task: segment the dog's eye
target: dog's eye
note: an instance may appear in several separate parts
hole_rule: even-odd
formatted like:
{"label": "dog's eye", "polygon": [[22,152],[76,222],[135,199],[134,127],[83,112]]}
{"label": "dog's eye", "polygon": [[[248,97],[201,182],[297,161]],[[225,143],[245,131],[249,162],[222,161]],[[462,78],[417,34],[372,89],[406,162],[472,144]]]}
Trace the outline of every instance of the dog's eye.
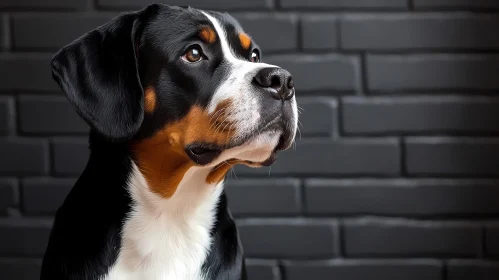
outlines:
{"label": "dog's eye", "polygon": [[251,62],[257,63],[260,62],[260,58],[258,53],[257,51],[253,51],[251,55]]}
{"label": "dog's eye", "polygon": [[187,61],[190,62],[196,62],[201,60],[202,58],[203,60],[203,53],[200,47],[196,45],[189,48],[182,58]]}

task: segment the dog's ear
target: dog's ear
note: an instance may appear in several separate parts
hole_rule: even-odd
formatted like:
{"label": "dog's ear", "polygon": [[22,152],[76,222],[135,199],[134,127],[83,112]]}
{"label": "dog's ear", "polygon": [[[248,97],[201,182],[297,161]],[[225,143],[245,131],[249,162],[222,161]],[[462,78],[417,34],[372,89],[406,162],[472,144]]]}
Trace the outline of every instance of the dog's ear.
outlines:
{"label": "dog's ear", "polygon": [[138,34],[144,21],[146,9],[138,12],[123,14],[79,38],[55,54],[51,62],[53,78],[59,85],[82,118],[96,131],[110,141],[123,141],[129,139],[140,129],[144,116],[144,94],[139,75],[137,58]]}

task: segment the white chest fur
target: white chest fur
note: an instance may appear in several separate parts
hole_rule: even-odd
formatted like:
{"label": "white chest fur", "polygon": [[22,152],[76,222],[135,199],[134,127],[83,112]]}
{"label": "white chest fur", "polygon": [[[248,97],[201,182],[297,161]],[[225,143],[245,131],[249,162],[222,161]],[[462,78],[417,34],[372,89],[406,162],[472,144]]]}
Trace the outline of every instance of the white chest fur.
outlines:
{"label": "white chest fur", "polygon": [[168,199],[161,198],[150,191],[144,178],[135,165],[129,185],[129,189],[135,204],[132,211],[124,225],[122,235],[122,247],[116,263],[102,280],[206,280],[201,269],[208,253],[211,244],[210,231],[213,225],[218,201],[223,188],[222,184],[216,185],[209,185],[205,181],[210,169],[193,167],[185,174],[174,195]]}

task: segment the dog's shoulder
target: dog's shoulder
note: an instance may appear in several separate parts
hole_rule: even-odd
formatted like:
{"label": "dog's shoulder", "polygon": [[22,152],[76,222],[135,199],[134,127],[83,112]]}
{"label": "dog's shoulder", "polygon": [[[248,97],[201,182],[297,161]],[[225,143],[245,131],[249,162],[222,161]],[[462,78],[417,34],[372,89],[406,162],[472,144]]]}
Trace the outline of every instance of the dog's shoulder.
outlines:
{"label": "dog's shoulder", "polygon": [[[123,156],[118,156],[119,152],[111,157],[99,158],[91,157],[85,170],[75,184],[56,214],[42,265],[41,280],[68,279],[97,279],[106,273],[116,260],[121,246],[121,238],[122,224],[130,210],[131,199],[125,187],[127,179],[125,170],[130,168],[130,160]],[[100,172],[98,177],[93,176],[99,170],[108,170],[104,173]]]}

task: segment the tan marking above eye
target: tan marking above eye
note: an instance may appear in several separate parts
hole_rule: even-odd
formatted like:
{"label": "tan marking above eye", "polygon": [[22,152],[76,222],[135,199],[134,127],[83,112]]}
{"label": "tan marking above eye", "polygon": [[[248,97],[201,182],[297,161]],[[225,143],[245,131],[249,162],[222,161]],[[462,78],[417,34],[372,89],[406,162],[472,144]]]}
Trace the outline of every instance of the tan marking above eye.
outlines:
{"label": "tan marking above eye", "polygon": [[251,45],[251,38],[245,33],[241,33],[239,35],[239,39],[242,47],[244,48],[242,49],[248,50]]}
{"label": "tan marking above eye", "polygon": [[[195,163],[189,158],[184,149],[187,145],[197,142],[208,142],[220,145],[225,145],[229,143],[235,132],[230,121],[226,121],[232,101],[226,100],[219,103],[216,109],[212,114],[208,114],[204,109],[198,106],[193,106],[187,115],[181,119],[173,123],[168,124],[154,135],[149,138],[132,143],[132,149],[135,161],[147,182],[151,191],[165,198],[173,196],[184,175]],[[229,169],[221,166],[220,170],[213,170],[205,180],[209,183],[213,183],[217,182],[223,178]]]}
{"label": "tan marking above eye", "polygon": [[145,107],[145,111],[150,113],[154,111],[156,106],[156,93],[154,89],[152,87],[148,87],[145,91],[145,95],[144,98],[145,98],[144,102]]}
{"label": "tan marking above eye", "polygon": [[208,27],[203,27],[199,33],[199,36],[207,43],[214,44],[217,38],[216,34],[214,30]]}

